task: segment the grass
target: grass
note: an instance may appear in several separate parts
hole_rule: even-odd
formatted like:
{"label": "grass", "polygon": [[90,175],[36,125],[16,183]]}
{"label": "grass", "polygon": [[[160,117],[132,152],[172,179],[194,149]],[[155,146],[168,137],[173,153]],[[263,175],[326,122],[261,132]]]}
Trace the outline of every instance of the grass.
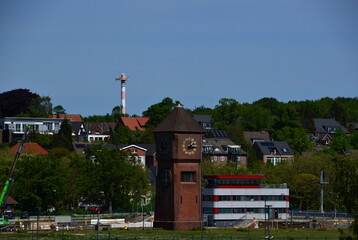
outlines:
{"label": "grass", "polygon": [[[188,239],[197,240],[202,239],[206,240],[229,239],[236,239],[249,240],[264,239],[264,229],[249,229],[222,228],[220,229],[211,229],[187,231],[151,230],[119,230],[121,229],[104,230],[100,231],[100,239],[103,240],[114,239],[112,240],[121,239],[148,239],[165,240],[163,239],[180,240]],[[274,239],[328,239],[339,239],[340,233],[337,229],[320,229],[316,230],[312,229],[278,229],[269,231]],[[64,232],[40,232],[38,236],[39,240],[59,239],[68,240],[72,240],[97,239],[97,231],[66,231]],[[37,239],[36,233],[22,232],[24,233],[12,233],[8,234],[4,233],[0,233],[0,240],[31,239]]]}

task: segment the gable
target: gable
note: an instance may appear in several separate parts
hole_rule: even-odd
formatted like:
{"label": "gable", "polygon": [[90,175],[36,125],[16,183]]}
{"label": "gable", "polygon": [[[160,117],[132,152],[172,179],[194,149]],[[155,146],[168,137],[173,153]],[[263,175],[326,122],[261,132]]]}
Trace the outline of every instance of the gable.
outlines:
{"label": "gable", "polygon": [[135,131],[135,130],[144,131],[145,129],[145,124],[148,122],[149,118],[143,117],[121,117],[119,123],[119,124],[127,126],[130,130]]}
{"label": "gable", "polygon": [[58,118],[67,119],[71,122],[82,122],[82,118],[80,114],[55,114],[57,115],[52,115],[48,118]]}
{"label": "gable", "polygon": [[[24,143],[23,146],[21,153],[24,154],[48,154],[48,152],[38,144],[36,143]],[[16,143],[13,147],[10,148],[10,152],[15,153],[16,153],[19,147],[20,143]]]}

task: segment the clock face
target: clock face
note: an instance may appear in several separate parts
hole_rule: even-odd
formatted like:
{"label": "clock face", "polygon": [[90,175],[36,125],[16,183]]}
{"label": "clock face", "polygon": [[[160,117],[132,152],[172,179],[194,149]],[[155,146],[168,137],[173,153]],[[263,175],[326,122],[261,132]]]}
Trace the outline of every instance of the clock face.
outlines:
{"label": "clock face", "polygon": [[182,145],[182,151],[187,155],[193,155],[197,150],[197,142],[194,138],[190,137],[188,137],[184,139]]}

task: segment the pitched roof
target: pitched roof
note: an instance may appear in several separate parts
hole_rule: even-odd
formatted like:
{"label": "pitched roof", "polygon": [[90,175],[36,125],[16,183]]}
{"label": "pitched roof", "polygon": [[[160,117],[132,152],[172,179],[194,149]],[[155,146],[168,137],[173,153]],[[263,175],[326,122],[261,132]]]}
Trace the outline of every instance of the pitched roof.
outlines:
{"label": "pitched roof", "polygon": [[48,118],[58,118],[67,119],[71,122],[82,122],[82,118],[80,114],[54,114],[56,115],[52,115]]}
{"label": "pitched roof", "polygon": [[228,154],[228,151],[224,149],[228,147],[230,148],[234,148],[237,149],[237,154],[246,155],[246,152],[242,150],[240,145],[235,144],[231,139],[227,138],[221,138],[223,137],[219,138],[205,138],[202,143],[203,147],[210,147],[213,149],[213,153],[218,154]]}
{"label": "pitched roof", "polygon": [[247,142],[252,144],[257,141],[270,141],[270,137],[268,132],[264,131],[244,131],[243,133],[244,137]]}
{"label": "pitched roof", "polygon": [[201,122],[205,122],[209,123],[212,122],[212,118],[208,115],[193,115],[193,117],[196,121],[200,123]]}
{"label": "pitched roof", "polygon": [[88,134],[98,134],[100,135],[109,133],[111,130],[114,131],[116,124],[117,123],[109,122],[92,122],[88,123],[85,123],[85,128]]}
{"label": "pitched roof", "polygon": [[203,128],[194,119],[183,107],[177,107],[152,131],[155,132],[198,132],[202,133],[205,132]]}
{"label": "pitched roof", "polygon": [[[48,154],[48,152],[38,144],[36,143],[24,143],[23,146],[21,153],[24,154]],[[20,143],[18,143],[13,146],[13,147],[10,148],[10,152],[16,153],[19,147]]]}
{"label": "pitched roof", "polygon": [[16,205],[19,203],[11,197],[12,196],[7,195],[5,201],[5,205]]}
{"label": "pitched roof", "polygon": [[255,142],[255,144],[260,150],[263,155],[273,155],[274,152],[275,154],[276,155],[292,155],[294,154],[288,143],[286,142],[273,141],[271,142]]}
{"label": "pitched roof", "polygon": [[120,117],[119,124],[127,126],[130,130],[135,131],[135,130],[144,131],[145,129],[145,125],[149,119],[150,118],[144,117]]}
{"label": "pitched roof", "polygon": [[321,133],[335,133],[337,129],[341,129],[344,133],[349,133],[349,131],[335,120],[336,119],[324,119],[317,118],[313,119],[316,130],[316,132]]}
{"label": "pitched roof", "polygon": [[205,133],[205,137],[210,138],[229,138],[229,135],[227,131],[225,130],[210,130]]}

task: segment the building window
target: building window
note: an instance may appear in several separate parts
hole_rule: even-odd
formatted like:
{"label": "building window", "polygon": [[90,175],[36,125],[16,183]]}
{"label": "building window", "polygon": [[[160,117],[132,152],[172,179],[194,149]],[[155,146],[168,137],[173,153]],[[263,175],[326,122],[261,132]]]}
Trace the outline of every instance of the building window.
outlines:
{"label": "building window", "polygon": [[203,201],[213,201],[213,196],[211,195],[203,195]]}
{"label": "building window", "polygon": [[242,208],[234,208],[233,211],[233,213],[244,213],[244,209]]}
{"label": "building window", "polygon": [[257,201],[258,200],[258,196],[246,196],[246,200],[249,201]]}
{"label": "building window", "polygon": [[220,158],[222,162],[225,161],[225,156],[221,156]]}
{"label": "building window", "polygon": [[159,175],[160,183],[164,186],[168,186],[170,184],[171,178],[171,173],[169,169],[165,169],[161,170],[161,171]]}
{"label": "building window", "polygon": [[231,209],[229,208],[219,208],[219,213],[231,213]]}
{"label": "building window", "polygon": [[195,182],[195,172],[181,172],[181,182]]}
{"label": "building window", "polygon": [[58,132],[60,128],[60,124],[59,123],[55,123],[55,129],[54,129],[56,133]]}
{"label": "building window", "polygon": [[212,214],[213,213],[213,209],[211,208],[203,208],[203,213],[206,214]]}
{"label": "building window", "polygon": [[134,154],[137,154],[138,150],[137,152],[137,149],[133,149],[130,151]]}
{"label": "building window", "polygon": [[20,124],[16,124],[16,130],[14,131],[19,132],[21,131],[21,125]]}
{"label": "building window", "polygon": [[245,201],[245,196],[233,196],[233,200],[236,201]]}
{"label": "building window", "polygon": [[231,200],[230,196],[226,195],[221,195],[223,196],[219,196],[219,201],[231,201]]}
{"label": "building window", "polygon": [[45,127],[46,125],[47,131],[52,131],[53,130],[52,125],[52,123],[48,122],[44,122]]}

